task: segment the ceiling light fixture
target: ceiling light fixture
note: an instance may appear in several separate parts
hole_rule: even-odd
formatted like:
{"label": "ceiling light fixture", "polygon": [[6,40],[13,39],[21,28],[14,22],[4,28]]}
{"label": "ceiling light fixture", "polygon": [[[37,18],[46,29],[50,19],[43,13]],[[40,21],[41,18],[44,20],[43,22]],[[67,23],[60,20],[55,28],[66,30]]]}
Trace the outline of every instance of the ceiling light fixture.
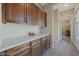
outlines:
{"label": "ceiling light fixture", "polygon": [[67,4],[63,5],[66,7],[69,5]]}

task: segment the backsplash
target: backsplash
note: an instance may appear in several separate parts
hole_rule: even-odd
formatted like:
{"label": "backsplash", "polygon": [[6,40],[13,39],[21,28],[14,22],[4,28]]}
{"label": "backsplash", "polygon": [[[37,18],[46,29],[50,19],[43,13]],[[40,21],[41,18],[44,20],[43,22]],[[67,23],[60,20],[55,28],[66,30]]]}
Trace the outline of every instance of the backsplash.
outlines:
{"label": "backsplash", "polygon": [[5,24],[0,24],[0,33],[1,31],[0,36],[1,36],[0,39],[1,37],[4,38],[13,37],[17,36],[28,35],[29,32],[32,32],[38,34],[36,33],[40,33],[40,31],[39,26],[34,26],[28,25],[18,24],[9,23]]}

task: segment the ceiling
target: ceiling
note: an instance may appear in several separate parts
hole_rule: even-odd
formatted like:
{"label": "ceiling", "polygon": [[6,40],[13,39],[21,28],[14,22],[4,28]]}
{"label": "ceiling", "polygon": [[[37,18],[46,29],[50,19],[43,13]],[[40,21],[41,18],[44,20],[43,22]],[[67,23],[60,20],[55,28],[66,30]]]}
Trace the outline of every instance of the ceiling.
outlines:
{"label": "ceiling", "polygon": [[40,3],[39,5],[43,7],[48,4],[46,3]]}
{"label": "ceiling", "polygon": [[53,6],[54,11],[56,9],[57,9],[61,12],[72,9],[75,7],[75,3],[60,3]]}
{"label": "ceiling", "polygon": [[42,8],[46,5],[48,4],[46,3],[35,3],[35,5],[36,5],[41,8]]}
{"label": "ceiling", "polygon": [[40,3],[40,6],[44,7],[45,6],[49,4],[56,5],[58,3]]}
{"label": "ceiling", "polygon": [[[57,9],[61,12],[74,8],[75,3],[51,3],[53,5],[53,8],[54,10]],[[41,8],[45,7],[46,5],[51,4],[49,3],[36,3],[37,6]],[[66,5],[68,6],[65,6]]]}
{"label": "ceiling", "polygon": [[42,8],[49,4],[50,4],[54,5],[58,3],[35,3],[37,6]]}

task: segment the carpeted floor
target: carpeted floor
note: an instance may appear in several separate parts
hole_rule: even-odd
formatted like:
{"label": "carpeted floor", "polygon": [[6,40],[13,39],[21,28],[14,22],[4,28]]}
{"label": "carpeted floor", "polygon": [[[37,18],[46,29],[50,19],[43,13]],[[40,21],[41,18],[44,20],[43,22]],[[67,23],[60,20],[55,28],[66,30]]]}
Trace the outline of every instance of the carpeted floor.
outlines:
{"label": "carpeted floor", "polygon": [[57,45],[56,44],[54,48],[50,48],[42,55],[45,56],[78,56],[79,54],[76,48],[69,40],[68,38],[68,40],[64,37]]}

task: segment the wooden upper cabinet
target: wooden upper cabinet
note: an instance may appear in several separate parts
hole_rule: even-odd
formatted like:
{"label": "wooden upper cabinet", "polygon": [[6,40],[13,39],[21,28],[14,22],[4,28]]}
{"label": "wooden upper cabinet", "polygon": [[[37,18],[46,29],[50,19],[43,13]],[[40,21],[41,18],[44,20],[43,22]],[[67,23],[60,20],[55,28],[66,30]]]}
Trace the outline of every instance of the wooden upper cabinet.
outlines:
{"label": "wooden upper cabinet", "polygon": [[3,21],[2,19],[3,23],[4,23],[8,22],[13,23],[28,24],[35,25],[38,25],[46,27],[47,22],[46,21],[46,13],[44,12],[34,4],[32,3],[3,3],[2,6],[2,10],[3,8],[2,13],[3,17],[2,15]]}
{"label": "wooden upper cabinet", "polygon": [[41,27],[41,25],[42,13],[40,9],[41,8],[37,8],[37,15],[38,25],[40,25]]}
{"label": "wooden upper cabinet", "polygon": [[47,26],[47,14],[44,12],[42,12],[42,14],[41,25],[45,27]]}
{"label": "wooden upper cabinet", "polygon": [[25,6],[23,3],[7,3],[3,4],[3,9],[5,10],[2,12],[6,14],[2,14],[6,17],[2,19],[5,19],[5,22],[9,22],[12,23],[10,22],[15,23],[24,23],[24,17],[25,13],[24,15],[25,8],[24,10]]}
{"label": "wooden upper cabinet", "polygon": [[37,25],[38,23],[37,18],[37,16],[36,11],[37,13],[36,8],[37,8],[34,4],[30,3],[27,3],[27,23],[31,24],[32,25]]}
{"label": "wooden upper cabinet", "polygon": [[45,12],[44,12],[39,8],[37,8],[37,13],[38,25],[46,27],[47,25],[47,21],[46,17],[47,17]]}

